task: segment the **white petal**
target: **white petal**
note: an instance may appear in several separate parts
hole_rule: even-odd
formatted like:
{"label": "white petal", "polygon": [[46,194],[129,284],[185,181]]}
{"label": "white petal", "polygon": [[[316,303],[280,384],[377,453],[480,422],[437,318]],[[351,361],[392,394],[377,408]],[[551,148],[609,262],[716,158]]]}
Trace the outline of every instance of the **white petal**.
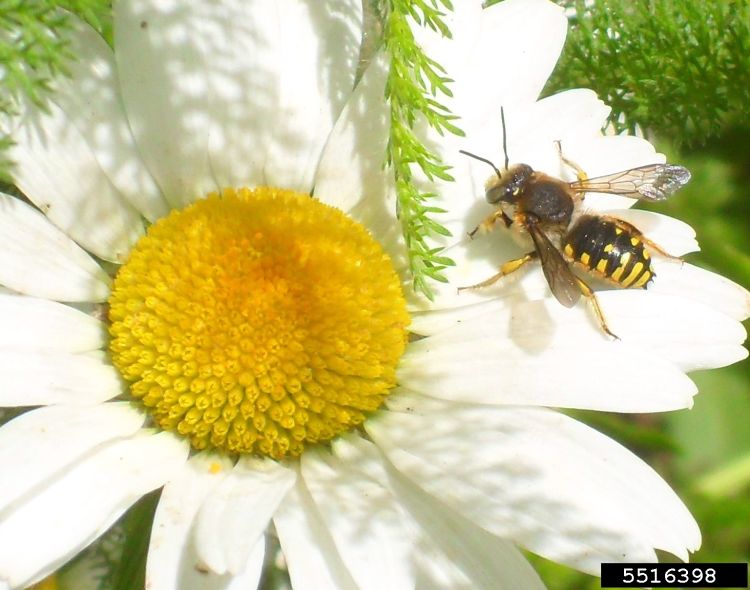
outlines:
{"label": "white petal", "polygon": [[624,340],[640,343],[643,349],[671,362],[685,371],[723,367],[747,357],[747,351],[742,345],[747,335],[742,324],[710,306],[682,296],[669,295],[649,290],[608,291],[600,293],[599,298],[608,318],[612,318],[610,328]]}
{"label": "white petal", "polygon": [[415,584],[415,590],[434,590],[438,589],[453,590],[469,590],[480,587],[475,581],[469,579],[462,570],[432,543],[430,539],[423,538],[419,551],[415,556],[415,562],[417,570],[417,578]]}
{"label": "white petal", "polygon": [[[275,1],[281,16],[280,25],[273,39],[279,53],[279,61],[271,72],[278,80],[279,85],[273,135],[270,139],[264,172],[267,183],[309,192],[324,144],[353,88],[362,37],[362,2],[355,0],[330,0],[326,2],[307,2],[303,0]],[[257,68],[269,65],[256,62],[250,66]]]}
{"label": "white petal", "polygon": [[361,36],[361,4],[347,0],[325,3],[306,3],[295,0],[265,0],[251,3],[235,0],[216,6],[193,2],[175,11],[171,4],[144,1],[118,4],[115,8],[116,54],[127,111],[139,146],[168,200],[175,206],[189,201],[221,184],[272,184],[309,192],[322,145],[352,87]]}
{"label": "white petal", "polygon": [[[320,453],[318,458],[339,475],[354,470],[367,485],[362,487],[362,493],[342,502],[326,502],[318,501],[321,511],[334,512],[336,504],[349,507],[374,503],[378,508],[369,510],[377,518],[372,518],[368,530],[371,535],[373,526],[383,526],[384,510],[393,500],[385,496],[380,486],[389,488],[396,497],[399,509],[390,511],[392,533],[381,540],[391,551],[400,546],[399,561],[415,559],[419,578],[406,582],[409,587],[427,583],[427,577],[433,582],[428,588],[543,588],[536,573],[512,544],[489,533],[463,518],[424,492],[401,474],[386,460],[374,444],[354,433],[335,440],[332,446],[336,458]],[[381,564],[388,563],[383,558],[370,560]],[[348,557],[345,562],[351,568],[354,560]],[[397,586],[380,584],[385,589]],[[375,554],[383,547],[375,549]],[[355,539],[353,543],[362,543]]]}
{"label": "white petal", "polygon": [[383,99],[387,70],[383,56],[378,54],[365,72],[331,133],[322,155],[315,179],[314,193],[316,198],[349,213],[351,217],[364,225],[373,234],[389,255],[397,269],[406,267],[407,263],[400,226],[395,216],[396,206],[393,172],[383,167],[388,139],[389,121],[388,108]]}
{"label": "white petal", "polygon": [[232,577],[229,583],[226,587],[226,590],[251,590],[258,587],[263,570],[266,548],[265,537],[261,537],[252,549],[249,557],[243,569],[242,573]]}
{"label": "white petal", "polygon": [[81,57],[69,63],[69,77],[59,77],[56,83],[54,100],[85,140],[102,169],[122,196],[148,219],[153,221],[167,214],[168,208],[157,186],[141,159],[125,115],[119,91],[112,51],[101,37],[91,27],[79,21],[72,36],[71,54]]}
{"label": "white petal", "polygon": [[[696,387],[672,361],[689,363],[695,360],[695,350],[682,354],[692,343],[699,348],[702,336],[695,333],[687,343],[679,339],[684,335],[678,323],[685,321],[693,325],[684,315],[685,307],[669,309],[673,302],[647,297],[650,293],[619,291],[600,293],[600,303],[613,331],[622,330],[622,340],[614,341],[605,336],[593,317],[593,313],[583,302],[573,309],[567,309],[554,300],[525,301],[521,299],[508,299],[485,314],[469,318],[452,328],[410,344],[399,368],[398,376],[401,386],[440,398],[477,403],[539,405],[631,412],[660,411],[691,406]],[[723,344],[736,345],[737,333],[731,326],[717,336],[719,353],[724,354]],[[608,305],[610,298],[625,297],[622,306],[631,315],[621,319]],[[644,313],[645,306],[661,302],[662,315]],[[693,310],[702,317],[714,317],[708,309]],[[632,330],[628,324],[638,319]]]}
{"label": "white petal", "polygon": [[750,314],[750,293],[743,287],[720,275],[687,263],[677,263],[669,261],[654,260],[655,273],[657,277],[649,288],[649,292],[658,292],[672,294],[695,300],[716,309],[737,320],[745,320]]}
{"label": "white petal", "polygon": [[35,409],[22,414],[0,428],[0,470],[7,475],[0,490],[0,507],[6,508],[13,502],[23,498],[55,477],[65,473],[74,463],[104,443],[134,434],[144,422],[146,416],[125,403],[108,403],[100,405],[86,407],[54,406]]}
{"label": "white petal", "polygon": [[[349,444],[345,451],[350,456],[344,459],[323,451],[308,450],[301,459],[301,474],[317,508],[318,513],[328,529],[342,559],[359,589],[413,588],[415,575],[411,561],[411,532],[403,526],[404,514],[387,488],[370,473],[383,467],[380,458],[365,448],[365,440],[357,446]],[[339,449],[346,443],[338,442]]]}
{"label": "white petal", "polygon": [[[565,39],[567,22],[560,8],[544,0],[509,0],[480,11],[478,2],[456,3],[454,14],[449,17],[453,39],[447,39],[425,27],[417,30],[418,39],[428,55],[446,68],[448,76],[456,81],[451,86],[455,99],[446,101],[461,119],[457,122],[469,138],[494,116],[499,127],[500,107],[535,101],[541,91],[558,58]],[[500,67],[488,66],[488,56],[503,63]]]}
{"label": "white petal", "polygon": [[[250,171],[259,169],[257,159],[262,152],[264,138],[243,129],[252,112],[261,119],[267,120],[267,114],[257,109],[257,103],[267,104],[271,101],[273,80],[244,70],[240,56],[247,54],[270,59],[254,28],[276,21],[270,18],[268,3],[253,3],[254,14],[244,14],[237,2],[224,2],[216,7],[199,2],[178,6],[173,2],[137,1],[116,3],[114,7],[115,57],[127,116],[140,151],[169,204],[176,209],[217,188],[225,181],[214,174],[215,164],[209,157],[209,142],[214,140],[210,134],[222,134],[216,141],[225,140],[223,134],[240,134],[240,138],[250,137],[243,145]],[[247,183],[257,182],[248,172]]]}
{"label": "white petal", "polygon": [[387,73],[387,61],[383,54],[378,54],[373,59],[351,95],[328,138],[315,177],[315,197],[344,211],[348,211],[361,200],[365,201],[382,196],[387,184],[386,180],[393,177],[383,167],[389,130],[389,109],[383,98]]}
{"label": "white petal", "polygon": [[[512,86],[504,92],[513,101],[522,102],[533,100],[540,94],[556,63],[565,41],[567,22],[560,7],[544,0],[511,0],[489,7],[483,11],[481,19],[482,28],[475,53],[476,62],[471,63],[478,79],[483,72],[486,77],[492,77],[494,68],[487,71],[487,56],[504,56],[500,78],[503,86]],[[498,100],[499,96],[486,98],[490,104]]]}
{"label": "white petal", "polygon": [[433,335],[475,317],[494,312],[494,310],[502,310],[505,304],[501,298],[497,297],[470,305],[423,311],[412,311],[409,329],[413,333],[421,335]]}
{"label": "white petal", "polygon": [[666,550],[683,559],[700,545],[700,534],[694,519],[667,484],[640,459],[607,437],[557,412],[540,409],[472,407],[446,403],[443,407],[419,408],[419,399],[404,400],[412,411],[386,413],[365,425],[368,432],[401,473],[466,518],[494,534],[511,539],[548,558],[596,574],[602,561],[655,561],[654,548]]}
{"label": "white petal", "polygon": [[298,477],[296,483],[289,491],[274,517],[274,522],[294,590],[317,590],[325,588],[335,588],[339,590],[359,590],[357,585],[348,571],[343,560],[302,479]]}
{"label": "white petal", "polygon": [[108,297],[110,280],[104,271],[79,247],[64,234],[45,219],[43,215],[19,199],[0,193],[0,283],[18,292],[44,298],[62,301],[103,301]]}
{"label": "white petal", "polygon": [[147,588],[188,588],[196,590],[210,590],[227,587],[233,579],[231,575],[219,576],[208,570],[198,554],[194,534],[195,517],[204,501],[233,469],[231,461],[227,458],[205,452],[193,457],[181,467],[164,487],[154,518],[146,570]]}
{"label": "white petal", "polygon": [[0,406],[26,406],[60,404],[87,405],[108,400],[120,394],[124,387],[117,371],[103,353],[94,352],[78,354],[33,352],[15,352],[7,350],[0,350],[0,371],[3,375],[3,386],[0,392]]}
{"label": "white petal", "polygon": [[131,505],[143,495],[163,484],[187,457],[188,446],[167,432],[150,436],[141,436],[111,443],[97,449],[54,481],[45,486],[5,515],[0,525],[0,578],[13,586],[23,586],[52,572],[97,538]]}
{"label": "white petal", "polygon": [[60,229],[89,251],[104,259],[119,262],[123,262],[131,248],[143,233],[143,224],[139,213],[123,200],[102,169],[90,147],[73,122],[55,103],[49,103],[47,112],[40,111],[38,107],[30,106],[15,122],[16,128],[11,131],[15,143],[7,154],[16,164],[13,175],[16,184],[31,201]]}
{"label": "white petal", "polygon": [[242,572],[253,548],[261,538],[276,510],[295,480],[295,472],[272,460],[249,457],[242,457],[234,468],[217,486],[208,497],[200,509],[195,522],[195,540],[198,553],[203,564],[214,573],[221,574],[227,573],[238,574]]}
{"label": "white petal", "polygon": [[84,352],[102,348],[106,340],[106,327],[102,322],[72,307],[47,300],[15,295],[0,294],[0,324],[3,328],[0,332],[0,349],[10,349],[15,351],[62,352]]}
{"label": "white petal", "polygon": [[[174,2],[150,2],[142,0],[116,3],[114,7],[115,57],[127,117],[140,152],[169,204],[178,208],[211,190],[216,190],[219,186],[212,173],[208,155],[209,132],[215,125],[208,114],[210,98],[222,90],[218,80],[208,80],[209,58],[204,52],[218,38],[220,30],[229,32],[245,26],[246,19],[237,19],[234,23],[226,22],[231,3],[209,8],[203,3],[191,3],[178,7]],[[230,82],[238,73],[230,60],[226,70],[218,69]],[[228,59],[227,51],[218,47],[213,57],[218,65]],[[259,14],[260,19],[265,20],[265,14]]]}
{"label": "white petal", "polygon": [[[444,569],[450,576],[450,564],[461,572],[466,581],[463,585],[442,583],[438,587],[433,577],[433,584],[427,587],[455,588],[459,587],[495,589],[543,589],[544,586],[535,571],[512,543],[489,533],[476,524],[462,517],[437,499],[427,494],[413,482],[392,467],[389,471],[391,484],[401,503],[406,507],[422,529],[423,537],[417,561],[422,563],[420,577],[432,576]],[[429,545],[433,545],[441,551],[430,551]]]}

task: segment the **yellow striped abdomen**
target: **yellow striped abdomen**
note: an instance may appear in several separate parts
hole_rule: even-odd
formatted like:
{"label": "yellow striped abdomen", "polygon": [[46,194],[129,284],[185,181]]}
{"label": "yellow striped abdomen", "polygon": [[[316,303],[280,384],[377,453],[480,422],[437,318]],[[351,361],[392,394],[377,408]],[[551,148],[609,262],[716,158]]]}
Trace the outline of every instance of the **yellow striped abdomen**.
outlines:
{"label": "yellow striped abdomen", "polygon": [[625,288],[646,288],[654,275],[651,265],[651,257],[640,237],[640,232],[631,225],[612,218],[599,217],[592,215],[582,215],[568,231],[563,240],[563,250],[568,259],[577,262],[596,275]]}

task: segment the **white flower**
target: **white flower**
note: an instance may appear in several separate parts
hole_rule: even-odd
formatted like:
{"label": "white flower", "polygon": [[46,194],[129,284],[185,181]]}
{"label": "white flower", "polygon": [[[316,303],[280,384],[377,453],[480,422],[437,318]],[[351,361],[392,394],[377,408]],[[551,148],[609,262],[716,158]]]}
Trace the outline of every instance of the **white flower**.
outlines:
{"label": "white flower", "polygon": [[[261,576],[267,530],[277,534],[294,588],[540,588],[542,583],[514,545],[595,574],[601,561],[652,561],[660,548],[685,559],[701,543],[697,525],[675,494],[648,466],[615,442],[548,406],[639,412],[688,407],[696,390],[684,371],[730,364],[744,357],[742,320],[750,308],[747,292],[719,276],[685,264],[657,260],[657,280],[649,291],[607,291],[598,295],[619,342],[606,339],[583,304],[569,310],[553,301],[538,269],[486,291],[457,294],[455,288],[487,277],[517,252],[500,234],[448,244],[457,266],[434,304],[410,298],[411,331],[422,338],[408,344],[385,407],[327,446],[306,447],[300,458],[278,461],[247,454],[236,460],[221,452],[191,451],[186,438],[154,428],[142,406],[128,404],[127,388],[108,358],[105,320],[91,317],[111,295],[108,270],[125,261],[144,232],[142,217],[153,222],[221,187],[270,186],[310,193],[364,225],[389,253],[403,283],[408,283],[403,246],[394,216],[392,178],[381,166],[388,134],[382,61],[376,59],[352,92],[361,36],[360,1],[228,0],[218,3],[125,0],[115,3],[115,52],[81,24],[72,79],[62,82],[48,114],[31,108],[14,124],[16,183],[38,210],[19,199],[4,195],[0,204],[0,282],[11,291],[0,295],[0,361],[3,377],[0,404],[6,407],[35,406],[0,428],[0,470],[6,475],[0,494],[0,587],[25,587],[51,573],[98,537],[143,494],[163,486],[149,547],[146,582],[151,589],[252,588]],[[510,0],[483,11],[479,2],[456,2],[452,42],[424,33],[426,52],[448,68],[465,139],[424,135],[455,169],[456,182],[438,186],[454,236],[462,236],[489,212],[482,196],[487,169],[458,155],[461,147],[501,161],[500,105],[506,110],[510,159],[563,176],[553,139],[592,176],[662,160],[643,139],[601,136],[607,109],[589,90],[571,91],[536,102],[563,44],[566,22],[560,8],[542,0]],[[675,255],[697,248],[690,227],[658,214],[618,211]],[[590,194],[586,206],[596,210],[629,206],[623,199]],[[193,259],[176,270],[190,278]],[[206,283],[195,275],[196,299]],[[337,317],[341,334],[352,328]]]}

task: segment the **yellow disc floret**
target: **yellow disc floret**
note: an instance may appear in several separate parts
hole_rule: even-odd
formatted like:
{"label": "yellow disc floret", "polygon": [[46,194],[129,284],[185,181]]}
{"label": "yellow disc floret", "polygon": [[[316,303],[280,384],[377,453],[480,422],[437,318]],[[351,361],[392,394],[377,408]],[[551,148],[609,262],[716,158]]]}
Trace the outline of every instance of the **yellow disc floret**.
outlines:
{"label": "yellow disc floret", "polygon": [[326,441],[358,424],[379,407],[395,383],[395,368],[405,348],[408,318],[399,279],[388,256],[363,227],[339,211],[303,194],[269,188],[228,190],[204,199],[155,223],[137,244],[115,278],[109,309],[112,359],[135,397],[145,406],[159,427],[184,435],[195,449],[216,449],[231,453],[253,453],[278,458],[299,455],[308,444]]}

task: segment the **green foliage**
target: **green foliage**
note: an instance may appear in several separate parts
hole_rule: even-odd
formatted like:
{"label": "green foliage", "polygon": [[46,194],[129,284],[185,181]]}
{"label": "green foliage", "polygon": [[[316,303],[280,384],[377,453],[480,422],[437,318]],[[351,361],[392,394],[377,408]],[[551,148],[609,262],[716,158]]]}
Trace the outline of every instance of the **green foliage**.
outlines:
{"label": "green foliage", "polygon": [[707,137],[718,135],[726,123],[742,115],[750,102],[750,4],[746,0],[711,2],[700,0],[596,0],[592,3],[581,0],[566,0],[558,3],[575,9],[562,57],[547,89],[550,93],[573,87],[590,87],[613,108],[611,120],[618,128],[633,131],[636,126],[651,130],[675,143],[699,144]]}
{"label": "green foliage", "polygon": [[[71,12],[88,22],[107,38],[111,38],[111,5],[109,0],[0,0],[0,104],[0,114],[11,114],[20,101],[27,100],[43,105],[49,94],[52,81],[56,76],[67,74],[67,62],[72,59],[66,34],[71,28]],[[11,143],[11,138],[0,136],[0,181],[8,182],[10,163],[2,155]]]}
{"label": "green foliage", "polygon": [[678,490],[700,525],[703,535],[703,545],[692,560],[707,562],[744,562],[750,552],[750,433],[746,425],[750,422],[750,362],[746,360],[725,369],[699,372],[692,376],[701,392],[696,398],[693,410],[668,414],[664,419],[668,430],[683,451],[671,464],[672,480],[678,482]]}
{"label": "green foliage", "polygon": [[5,155],[7,151],[13,143],[10,137],[0,135],[0,190],[7,193],[12,183],[12,179],[9,172],[11,168],[11,163]]}
{"label": "green foliage", "polygon": [[428,57],[416,42],[411,28],[412,24],[427,26],[449,38],[450,32],[445,24],[440,7],[451,9],[450,0],[387,0],[381,14],[383,26],[383,44],[390,60],[390,68],[386,86],[386,95],[390,108],[390,135],[387,150],[387,164],[393,168],[397,194],[397,213],[405,240],[414,289],[432,299],[432,290],[426,279],[447,281],[441,271],[454,262],[448,258],[440,255],[441,248],[431,248],[428,239],[436,234],[450,235],[447,229],[434,220],[433,215],[444,213],[443,209],[428,204],[435,194],[421,191],[414,184],[413,173],[416,165],[429,179],[453,180],[446,165],[417,138],[414,129],[416,121],[424,121],[442,135],[446,132],[461,135],[461,130],[452,123],[457,119],[445,106],[437,100],[438,95],[452,96],[445,70],[436,62]]}
{"label": "green foliage", "polygon": [[0,101],[0,109],[7,113],[12,107],[12,103],[20,100],[24,97],[41,105],[50,89],[50,83],[54,77],[67,72],[66,63],[72,58],[66,33],[70,30],[72,13],[87,21],[100,32],[109,31],[109,1],[102,0],[0,0],[0,28],[5,32],[0,38],[0,66],[4,71],[3,84],[4,88],[3,97]]}
{"label": "green foliage", "polygon": [[747,148],[750,137],[750,118],[746,115],[745,121],[739,121],[719,137],[711,139],[700,149],[673,155],[666,150],[670,160],[679,162],[687,166],[693,174],[691,182],[672,199],[657,205],[642,206],[680,219],[690,224],[696,231],[701,247],[701,253],[689,256],[689,260],[702,266],[714,269],[741,284],[750,286],[750,234],[747,230],[747,221],[750,217],[750,153]]}

